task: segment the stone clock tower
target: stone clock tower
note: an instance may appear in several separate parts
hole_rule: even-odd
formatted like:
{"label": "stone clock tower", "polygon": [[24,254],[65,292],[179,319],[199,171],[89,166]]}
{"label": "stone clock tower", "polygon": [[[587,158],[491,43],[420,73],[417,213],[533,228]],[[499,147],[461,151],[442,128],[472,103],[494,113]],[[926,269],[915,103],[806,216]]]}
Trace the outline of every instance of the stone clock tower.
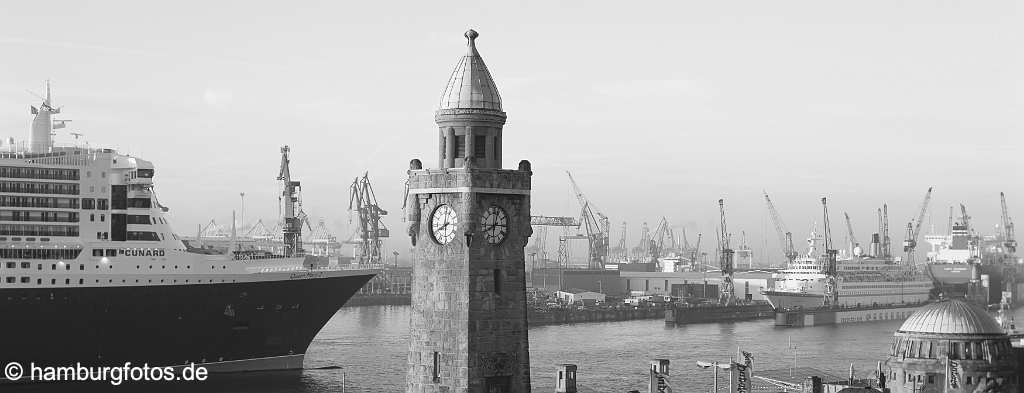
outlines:
{"label": "stone clock tower", "polygon": [[414,248],[413,291],[407,378],[407,393],[530,393],[529,349],[525,291],[525,247],[531,234],[530,219],[531,171],[529,161],[521,161],[517,169],[502,169],[501,151],[502,131],[506,118],[496,86],[475,45],[478,32],[470,30],[465,33],[468,43],[467,52],[456,66],[443,93],[435,117],[439,136],[438,169],[423,169],[420,160],[412,160],[408,174],[409,192],[406,209],[409,234]]}

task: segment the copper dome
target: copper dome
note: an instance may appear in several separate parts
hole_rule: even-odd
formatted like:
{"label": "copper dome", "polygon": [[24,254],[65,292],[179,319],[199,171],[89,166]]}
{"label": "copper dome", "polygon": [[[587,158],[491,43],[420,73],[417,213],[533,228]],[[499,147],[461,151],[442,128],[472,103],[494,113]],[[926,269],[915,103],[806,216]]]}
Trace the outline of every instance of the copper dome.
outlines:
{"label": "copper dome", "polygon": [[475,40],[479,34],[473,30],[469,30],[464,34],[468,41],[468,53],[462,57],[456,66],[448,82],[439,102],[439,110],[452,109],[487,109],[501,111],[501,99],[496,86],[485,64],[475,46]]}
{"label": "copper dome", "polygon": [[898,331],[904,333],[944,334],[959,335],[1004,335],[1005,333],[993,316],[980,307],[958,300],[949,300],[940,302],[924,307],[907,318]]}

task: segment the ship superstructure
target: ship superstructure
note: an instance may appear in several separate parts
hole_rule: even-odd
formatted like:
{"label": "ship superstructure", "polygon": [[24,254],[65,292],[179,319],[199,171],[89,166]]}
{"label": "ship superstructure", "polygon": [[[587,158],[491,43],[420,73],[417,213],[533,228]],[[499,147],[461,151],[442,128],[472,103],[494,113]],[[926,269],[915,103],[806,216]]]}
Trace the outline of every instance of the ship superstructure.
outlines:
{"label": "ship superstructure", "polygon": [[[0,153],[0,310],[10,323],[0,324],[0,335],[6,338],[0,360],[63,366],[78,361],[87,364],[122,364],[126,361],[156,365],[177,365],[191,362],[207,364],[213,372],[301,368],[304,351],[318,331],[346,300],[373,276],[373,271],[316,268],[306,264],[293,222],[284,235],[290,242],[285,254],[237,251],[220,254],[200,253],[185,246],[171,226],[170,209],[160,203],[154,190],[155,167],[151,162],[110,149],[55,145],[51,137],[54,127],[66,124],[52,117],[61,111],[53,106],[48,86],[42,104],[31,109],[34,116],[29,144],[7,140]],[[283,193],[295,191],[299,184],[286,176]]]}
{"label": "ship superstructure", "polygon": [[[872,307],[923,303],[929,299],[933,284],[928,278],[899,263],[897,259],[864,255],[845,256],[835,259],[834,289],[829,290],[829,277],[827,255],[818,255],[815,244],[819,238],[813,231],[808,240],[808,253],[794,259],[785,269],[773,274],[773,286],[763,293],[776,310],[797,309],[814,309],[826,305],[826,297],[833,297],[835,307]],[[873,241],[872,249],[880,249]],[[874,236],[876,243],[879,237]]]}

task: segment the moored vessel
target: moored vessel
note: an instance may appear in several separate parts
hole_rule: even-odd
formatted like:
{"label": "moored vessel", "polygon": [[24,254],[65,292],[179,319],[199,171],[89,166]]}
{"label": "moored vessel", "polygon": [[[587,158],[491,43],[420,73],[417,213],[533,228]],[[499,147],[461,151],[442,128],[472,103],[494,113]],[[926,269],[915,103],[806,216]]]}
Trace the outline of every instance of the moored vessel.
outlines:
{"label": "moored vessel", "polygon": [[282,170],[278,178],[282,184],[284,250],[278,253],[265,251],[200,252],[185,245],[171,227],[170,209],[159,202],[154,191],[155,167],[150,161],[110,149],[53,144],[52,130],[64,127],[66,121],[52,118],[62,111],[52,105],[49,87],[39,107],[32,107],[33,121],[28,143],[8,139],[0,151],[0,311],[8,322],[0,325],[0,336],[5,337],[0,361],[51,366],[87,365],[120,366],[128,362],[139,365],[174,366],[195,363],[214,371],[300,370],[307,347],[329,318],[372,276],[375,271],[326,268],[308,262],[301,241],[302,214],[298,196],[299,182],[290,178],[287,147],[282,150]]}

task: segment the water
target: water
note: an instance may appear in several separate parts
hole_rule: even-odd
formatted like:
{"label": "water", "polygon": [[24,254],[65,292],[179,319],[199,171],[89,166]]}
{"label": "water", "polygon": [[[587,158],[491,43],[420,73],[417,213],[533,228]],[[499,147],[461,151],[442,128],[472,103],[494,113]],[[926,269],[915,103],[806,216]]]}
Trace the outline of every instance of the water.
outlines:
{"label": "water", "polygon": [[[553,392],[555,364],[572,363],[579,365],[578,380],[580,386],[599,392],[625,392],[631,389],[646,389],[648,362],[653,358],[670,358],[673,386],[686,386],[685,391],[703,391],[712,385],[712,371],[697,369],[696,360],[727,362],[736,352],[737,346],[755,355],[755,369],[783,369],[793,365],[817,368],[838,376],[847,376],[851,362],[855,365],[858,377],[870,375],[879,360],[884,362],[892,335],[902,322],[897,321],[799,328],[775,328],[771,320],[691,325],[667,328],[661,320],[628,321],[535,327],[530,329],[533,392]],[[404,392],[408,326],[411,308],[407,306],[370,306],[340,309],[309,347],[302,375],[288,377],[248,375],[224,384],[197,384],[174,387],[175,391],[204,392],[255,392],[276,393],[293,392],[316,393],[343,392]],[[152,391],[154,386],[144,384],[117,391]],[[1016,312],[1016,320],[1024,320],[1023,309]],[[727,383],[722,372],[722,384]]]}

